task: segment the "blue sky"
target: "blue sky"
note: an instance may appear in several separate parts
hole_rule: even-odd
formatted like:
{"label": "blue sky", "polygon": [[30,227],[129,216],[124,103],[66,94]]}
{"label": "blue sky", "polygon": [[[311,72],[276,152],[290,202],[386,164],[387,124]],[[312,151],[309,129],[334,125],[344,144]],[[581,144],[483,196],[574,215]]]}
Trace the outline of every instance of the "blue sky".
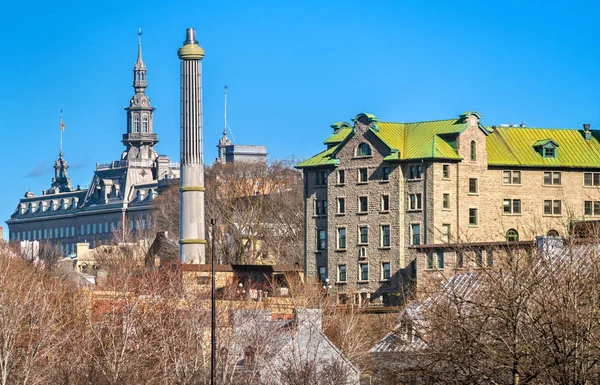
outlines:
{"label": "blue sky", "polygon": [[0,190],[0,218],[6,221],[22,195],[29,189],[37,194],[49,186],[59,144],[59,111],[63,108],[65,124],[64,149],[73,185],[88,185],[96,164],[118,159],[124,147],[119,140],[125,129],[125,107],[133,94],[131,73],[136,56],[137,28],[144,29],[144,56],[148,69],[148,94],[156,108],[154,127],[159,136],[158,152],[179,160],[179,67],[176,51],[184,39],[185,28],[194,27],[206,54],[203,64],[205,162],[212,162],[216,155],[216,143],[222,132],[223,85],[229,86],[228,121],[238,144],[266,144],[271,156],[305,158],[321,150],[332,122],[350,119],[360,112],[371,112],[384,121],[411,121],[449,118],[469,109],[481,112],[484,124],[517,123],[546,127],[579,127],[586,122],[600,129],[600,25],[596,21],[600,8],[597,2],[499,1],[275,1],[147,1],[59,2],[37,1],[4,3],[0,18],[2,53],[0,63],[0,118],[3,186]]}

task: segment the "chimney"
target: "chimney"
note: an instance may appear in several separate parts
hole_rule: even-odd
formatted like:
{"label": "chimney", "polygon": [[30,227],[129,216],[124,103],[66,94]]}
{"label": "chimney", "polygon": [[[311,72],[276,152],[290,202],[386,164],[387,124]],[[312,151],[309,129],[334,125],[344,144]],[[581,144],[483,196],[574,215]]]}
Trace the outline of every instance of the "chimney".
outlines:
{"label": "chimney", "polygon": [[584,131],[584,135],[586,140],[590,140],[591,138],[590,124],[588,123],[584,124],[583,125]]}

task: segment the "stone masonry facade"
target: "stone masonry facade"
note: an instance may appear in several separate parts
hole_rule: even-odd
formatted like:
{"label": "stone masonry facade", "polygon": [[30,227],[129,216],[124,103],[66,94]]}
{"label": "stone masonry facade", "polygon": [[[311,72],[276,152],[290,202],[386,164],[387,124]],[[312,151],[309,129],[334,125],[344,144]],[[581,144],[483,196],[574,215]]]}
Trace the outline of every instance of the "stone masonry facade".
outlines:
{"label": "stone masonry facade", "polygon": [[573,222],[600,219],[600,167],[556,167],[506,166],[489,164],[486,140],[494,132],[480,125],[478,113],[464,117],[465,128],[457,135],[454,144],[458,157],[451,159],[409,159],[389,160],[393,152],[374,132],[377,122],[364,113],[355,118],[352,132],[335,150],[335,163],[312,167],[298,166],[304,169],[306,224],[305,242],[307,276],[321,279],[325,287],[342,302],[392,304],[414,295],[420,280],[428,275],[475,267],[479,264],[493,266],[493,257],[499,258],[507,244],[529,247],[537,235],[566,236]]}

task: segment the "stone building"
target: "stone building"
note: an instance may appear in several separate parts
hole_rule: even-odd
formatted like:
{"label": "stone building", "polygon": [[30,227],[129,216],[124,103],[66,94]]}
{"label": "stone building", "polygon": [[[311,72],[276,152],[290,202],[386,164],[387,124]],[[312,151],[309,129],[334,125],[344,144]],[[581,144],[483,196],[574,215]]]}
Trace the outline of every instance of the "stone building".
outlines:
{"label": "stone building", "polygon": [[327,149],[298,165],[304,172],[306,230],[305,235],[305,256],[307,275],[327,281],[341,303],[353,297],[356,302],[389,303],[404,295],[412,295],[420,277],[446,270],[466,268],[480,264],[493,265],[494,253],[509,245],[529,247],[536,235],[567,235],[576,223],[597,219],[600,215],[600,134],[585,125],[583,130],[530,128],[520,125],[483,126],[477,112],[467,112],[454,119],[409,123],[379,122],[375,115],[358,114],[352,124],[343,122],[332,125],[334,131],[324,142]]}
{"label": "stone building", "polygon": [[125,109],[127,114],[127,126],[121,142],[127,147],[119,159],[106,164],[96,164],[96,169],[88,188],[73,188],[68,173],[68,164],[61,149],[59,156],[54,165],[55,173],[51,186],[40,195],[28,191],[18,204],[14,212],[7,221],[10,241],[35,240],[46,240],[61,247],[65,254],[74,253],[78,242],[88,242],[92,247],[108,242],[115,236],[124,236],[127,231],[138,231],[149,227],[150,202],[157,196],[159,185],[179,177],[179,164],[171,162],[169,158],[158,154],[154,148],[158,141],[157,135],[154,131],[153,118],[154,108],[145,92],[147,86],[146,65],[142,58],[141,31],[140,33],[137,59],[133,71],[133,87],[136,92]]}

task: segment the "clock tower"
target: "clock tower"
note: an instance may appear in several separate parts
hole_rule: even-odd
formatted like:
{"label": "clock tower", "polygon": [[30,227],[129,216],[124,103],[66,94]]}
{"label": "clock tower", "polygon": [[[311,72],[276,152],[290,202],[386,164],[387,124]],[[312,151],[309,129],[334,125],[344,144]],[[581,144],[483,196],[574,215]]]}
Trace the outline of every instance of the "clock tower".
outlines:
{"label": "clock tower", "polygon": [[152,161],[158,156],[153,147],[158,141],[157,135],[153,133],[153,113],[155,108],[151,106],[149,97],[144,93],[147,86],[146,71],[146,66],[142,58],[142,44],[141,39],[142,33],[141,28],[138,32],[138,51],[137,60],[134,66],[133,73],[133,87],[135,91],[134,95],[130,100],[130,105],[124,109],[127,111],[127,133],[123,135],[123,144],[128,148],[123,152],[122,159],[132,162],[140,160],[148,159]]}

